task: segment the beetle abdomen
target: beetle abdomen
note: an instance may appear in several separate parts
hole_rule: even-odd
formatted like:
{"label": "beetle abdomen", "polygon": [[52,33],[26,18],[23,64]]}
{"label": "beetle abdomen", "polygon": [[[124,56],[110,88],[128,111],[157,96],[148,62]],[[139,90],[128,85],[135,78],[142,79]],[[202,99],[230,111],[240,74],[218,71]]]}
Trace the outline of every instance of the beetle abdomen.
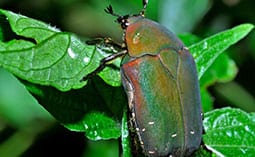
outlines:
{"label": "beetle abdomen", "polygon": [[131,60],[127,60],[122,64],[121,71],[123,84],[128,96],[129,102],[129,107],[132,113],[132,118],[136,128],[137,133],[145,154],[149,156],[165,156],[169,155],[176,156],[185,156],[190,155],[193,151],[199,147],[201,141],[202,127],[199,87],[197,78],[195,65],[192,56],[184,48],[178,52],[170,48],[159,51],[161,52],[156,55],[147,55]]}

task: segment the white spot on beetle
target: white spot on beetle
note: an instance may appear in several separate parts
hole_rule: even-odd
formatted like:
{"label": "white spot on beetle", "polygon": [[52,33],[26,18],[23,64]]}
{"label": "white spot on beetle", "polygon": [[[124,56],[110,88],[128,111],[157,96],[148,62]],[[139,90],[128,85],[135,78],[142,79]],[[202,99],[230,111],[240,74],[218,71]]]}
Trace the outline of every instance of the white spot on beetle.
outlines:
{"label": "white spot on beetle", "polygon": [[135,113],[133,112],[131,114],[133,119],[134,117],[135,119]]}
{"label": "white spot on beetle", "polygon": [[140,36],[141,38],[140,33],[136,33],[134,37],[133,38],[133,44],[138,44],[140,41]]}
{"label": "white spot on beetle", "polygon": [[136,128],[136,131],[140,131],[140,129],[138,128]]}
{"label": "white spot on beetle", "polygon": [[154,125],[154,122],[150,121],[152,122],[148,122],[149,125]]}
{"label": "white spot on beetle", "polygon": [[173,137],[173,138],[177,136],[177,134],[175,133],[170,136]]}
{"label": "white spot on beetle", "polygon": [[183,49],[188,51],[189,49],[187,47],[183,47]]}
{"label": "white spot on beetle", "polygon": [[148,151],[149,154],[154,154],[156,152],[154,151]]}
{"label": "white spot on beetle", "polygon": [[147,129],[143,128],[142,131],[143,132]]}

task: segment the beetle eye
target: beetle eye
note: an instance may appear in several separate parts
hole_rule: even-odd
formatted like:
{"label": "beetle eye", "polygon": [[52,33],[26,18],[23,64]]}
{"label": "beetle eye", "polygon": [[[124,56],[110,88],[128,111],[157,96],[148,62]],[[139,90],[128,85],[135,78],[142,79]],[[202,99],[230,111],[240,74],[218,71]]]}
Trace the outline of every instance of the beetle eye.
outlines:
{"label": "beetle eye", "polygon": [[116,21],[119,23],[122,23],[123,17],[124,16],[119,16],[121,17],[118,17]]}
{"label": "beetle eye", "polygon": [[124,15],[126,16],[121,16],[117,18],[116,22],[120,23],[121,27],[124,29],[126,29],[129,24],[128,25],[128,20],[127,20],[129,17],[129,15]]}

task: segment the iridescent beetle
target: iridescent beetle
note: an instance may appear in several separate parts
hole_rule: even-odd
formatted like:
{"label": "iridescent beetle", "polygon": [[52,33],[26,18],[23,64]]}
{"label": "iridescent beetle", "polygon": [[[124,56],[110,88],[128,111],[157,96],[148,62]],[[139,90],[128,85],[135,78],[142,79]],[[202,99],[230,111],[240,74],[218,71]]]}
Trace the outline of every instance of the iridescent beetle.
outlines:
{"label": "iridescent beetle", "polygon": [[124,30],[124,44],[123,51],[112,55],[103,59],[99,67],[94,72],[83,78],[84,81],[89,76],[98,72],[104,68],[106,64],[118,57],[123,57],[120,68],[122,81],[125,90],[128,97],[129,108],[131,113],[131,119],[136,131],[141,146],[145,155],[153,157],[160,156],[190,156],[200,146],[202,133],[202,122],[200,96],[198,79],[194,60],[188,50],[178,38],[170,31],[161,25],[144,17],[144,13],[149,0],[143,0],[143,10],[138,14],[121,16],[114,13],[110,5],[105,11],[110,14],[117,17],[117,21]]}

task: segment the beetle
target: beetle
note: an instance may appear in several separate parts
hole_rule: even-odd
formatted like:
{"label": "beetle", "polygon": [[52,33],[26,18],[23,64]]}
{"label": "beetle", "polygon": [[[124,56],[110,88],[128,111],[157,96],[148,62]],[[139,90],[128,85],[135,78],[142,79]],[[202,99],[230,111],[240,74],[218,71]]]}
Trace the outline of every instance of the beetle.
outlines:
{"label": "beetle", "polygon": [[[153,157],[160,156],[189,156],[200,146],[202,133],[202,122],[200,96],[198,77],[194,60],[188,50],[183,44],[173,33],[163,26],[158,23],[144,17],[145,11],[149,0],[143,0],[143,10],[138,14],[121,16],[114,13],[110,5],[105,11],[110,14],[117,17],[117,21],[124,30],[124,46],[120,47],[123,50],[101,60],[100,66],[96,70],[85,77],[81,80],[85,80],[90,76],[100,71],[111,61],[122,56],[120,71],[123,86],[127,95],[132,125],[136,131],[139,141],[145,155]],[[108,40],[105,42],[111,44],[112,41]]]}

